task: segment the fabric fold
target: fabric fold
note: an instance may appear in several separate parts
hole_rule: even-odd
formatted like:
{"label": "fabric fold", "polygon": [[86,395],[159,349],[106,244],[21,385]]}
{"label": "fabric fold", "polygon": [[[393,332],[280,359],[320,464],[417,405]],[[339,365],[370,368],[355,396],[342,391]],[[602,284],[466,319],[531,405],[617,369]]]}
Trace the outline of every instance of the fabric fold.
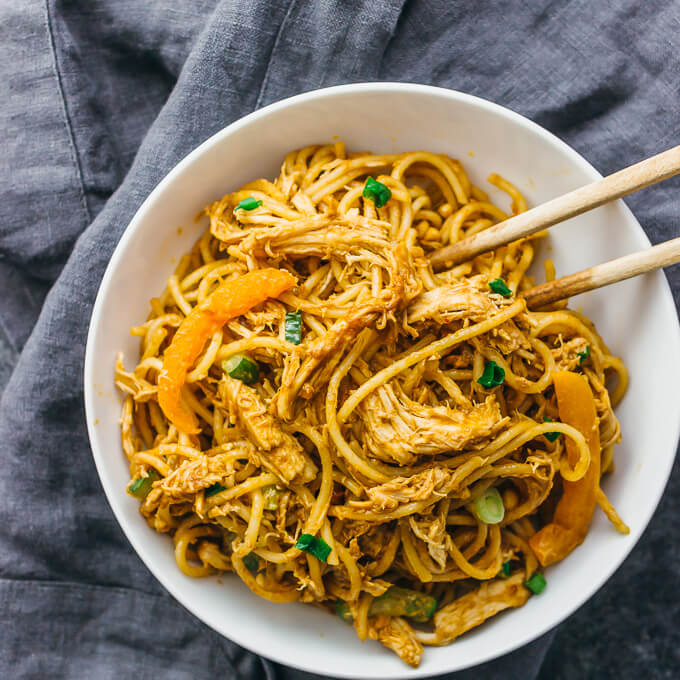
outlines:
{"label": "fabric fold", "polygon": [[[307,680],[315,677],[265,661],[214,633],[177,604],[164,591],[133,552],[108,507],[91,456],[84,421],[82,368],[90,313],[104,269],[122,233],[147,195],[179,160],[215,132],[262,105],[314,88],[345,82],[382,79],[433,83],[490,98],[552,127],[606,172],[656,152],[676,136],[678,58],[670,47],[680,12],[672,3],[654,2],[642,9],[634,0],[595,9],[584,0],[559,6],[547,0],[520,9],[434,0],[339,1],[198,0],[189,4],[161,0],[28,0],[0,3],[0,129],[6,142],[0,163],[0,323],[15,350],[23,349],[11,379],[0,396],[0,623],[0,677],[108,678],[123,677],[213,678],[217,672],[231,679]],[[629,199],[655,241],[677,236],[677,179]],[[450,680],[536,678],[553,632],[531,645],[487,665],[449,676]],[[648,552],[640,569],[653,570],[656,556]],[[670,271],[678,301],[679,268]],[[644,597],[631,580],[624,591]],[[670,509],[659,531],[673,525]]]}

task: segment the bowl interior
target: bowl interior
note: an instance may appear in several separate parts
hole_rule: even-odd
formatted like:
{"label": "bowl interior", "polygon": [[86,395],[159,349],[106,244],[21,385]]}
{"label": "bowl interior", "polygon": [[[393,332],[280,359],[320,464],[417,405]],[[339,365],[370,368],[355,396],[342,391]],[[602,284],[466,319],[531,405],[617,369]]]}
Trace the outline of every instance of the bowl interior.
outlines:
{"label": "bowl interior", "polygon": [[[595,170],[575,152],[544,130],[503,108],[460,93],[414,85],[370,84],[335,88],[296,97],[263,109],[218,133],[178,165],[151,194],[126,231],[107,269],[94,309],[87,348],[85,389],[88,423],[94,457],[109,502],[136,551],[164,586],[199,618],[229,638],[269,658],[313,672],[335,676],[373,678],[418,677],[455,670],[486,661],[534,639],[575,610],[607,579],[629,552],[651,516],[667,480],[677,444],[680,364],[677,360],[680,348],[677,318],[666,279],[658,272],[576,298],[571,304],[591,317],[613,352],[623,358],[632,374],[629,392],[617,411],[624,437],[615,452],[616,468],[602,485],[632,532],[627,536],[618,535],[598,511],[586,542],[565,561],[547,570],[548,588],[524,607],[501,615],[447,647],[426,649],[420,669],[411,670],[377,643],[360,644],[352,628],[316,608],[302,605],[276,605],[255,597],[235,576],[198,580],[185,577],[176,567],[169,538],[152,532],[139,514],[137,501],[124,494],[129,472],[119,442],[118,420],[122,401],[112,382],[115,353],[123,351],[128,368],[137,362],[138,344],[128,330],[147,316],[149,298],[160,293],[179,256],[189,249],[204,227],[193,220],[201,207],[253,178],[276,176],[285,153],[296,147],[342,139],[350,150],[384,152],[422,149],[446,153],[461,160],[472,179],[505,208],[509,200],[484,180],[493,171],[516,183],[532,206],[599,177]],[[555,227],[541,246],[537,259],[553,258],[559,276],[650,245],[643,232],[625,205],[619,201]]]}

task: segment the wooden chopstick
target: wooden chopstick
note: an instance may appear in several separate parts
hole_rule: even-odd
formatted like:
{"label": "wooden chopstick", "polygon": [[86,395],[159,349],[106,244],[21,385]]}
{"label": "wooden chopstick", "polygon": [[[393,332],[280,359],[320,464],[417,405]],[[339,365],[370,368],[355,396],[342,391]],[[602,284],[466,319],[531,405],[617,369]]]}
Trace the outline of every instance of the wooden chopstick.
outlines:
{"label": "wooden chopstick", "polygon": [[433,252],[429,257],[434,269],[448,268],[470,259],[475,256],[534,233],[611,201],[680,173],[680,145],[549,201],[528,211],[512,217],[496,225],[458,242]]}
{"label": "wooden chopstick", "polygon": [[528,307],[535,309],[563,299],[633,277],[653,270],[680,262],[680,236],[650,248],[636,252],[555,280],[534,287],[521,293],[519,297],[526,299]]}

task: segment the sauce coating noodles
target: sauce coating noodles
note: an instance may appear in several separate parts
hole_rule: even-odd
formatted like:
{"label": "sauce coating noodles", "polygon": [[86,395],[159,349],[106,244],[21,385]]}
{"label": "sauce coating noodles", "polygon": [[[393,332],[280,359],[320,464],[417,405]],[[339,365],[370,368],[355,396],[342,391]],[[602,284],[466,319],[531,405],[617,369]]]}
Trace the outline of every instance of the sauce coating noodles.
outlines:
{"label": "sauce coating noodles", "polygon": [[[161,295],[151,300],[150,317],[131,331],[141,339],[140,357],[132,373],[116,363],[116,383],[125,394],[121,423],[123,449],[130,463],[130,492],[141,500],[140,510],[152,528],[172,536],[178,568],[194,578],[232,570],[256,594],[273,602],[317,602],[353,624],[360,639],[378,639],[411,665],[418,665],[425,645],[444,645],[502,610],[521,605],[544,585],[540,548],[559,560],[583,539],[596,502],[619,531],[628,530],[599,487],[599,475],[614,470],[613,448],[621,433],[612,407],[625,393],[627,374],[587,318],[560,305],[533,312],[515,294],[534,285],[527,271],[534,257],[535,239],[522,239],[448,270],[434,273],[427,254],[527,209],[526,200],[509,180],[492,173],[487,180],[509,197],[509,212],[496,205],[482,189],[472,184],[459,160],[428,152],[389,154],[347,153],[342,143],[291,151],[274,182],[260,178],[204,208],[210,227],[180,262]],[[569,498],[586,498],[593,507],[574,514]],[[580,389],[591,411],[569,401]],[[259,300],[250,299],[252,273],[257,273]],[[572,537],[567,547],[549,543],[559,534]],[[278,275],[280,287],[268,292],[266,281]],[[545,274],[555,277],[551,260]]]}

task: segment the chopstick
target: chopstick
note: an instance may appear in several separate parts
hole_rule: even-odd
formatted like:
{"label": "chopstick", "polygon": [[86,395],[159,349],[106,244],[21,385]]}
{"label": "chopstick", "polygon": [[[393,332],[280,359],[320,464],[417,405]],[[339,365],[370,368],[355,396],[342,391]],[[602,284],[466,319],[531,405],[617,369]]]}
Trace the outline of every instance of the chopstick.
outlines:
{"label": "chopstick", "polygon": [[540,205],[526,212],[517,215],[472,236],[433,252],[429,257],[434,269],[448,268],[470,259],[478,254],[492,250],[502,245],[530,235],[572,217],[576,216],[640,189],[669,178],[680,173],[680,145]]}
{"label": "chopstick", "polygon": [[647,249],[633,253],[555,280],[534,287],[519,294],[527,303],[528,307],[535,309],[557,301],[569,297],[627,279],[653,270],[680,262],[680,236]]}

